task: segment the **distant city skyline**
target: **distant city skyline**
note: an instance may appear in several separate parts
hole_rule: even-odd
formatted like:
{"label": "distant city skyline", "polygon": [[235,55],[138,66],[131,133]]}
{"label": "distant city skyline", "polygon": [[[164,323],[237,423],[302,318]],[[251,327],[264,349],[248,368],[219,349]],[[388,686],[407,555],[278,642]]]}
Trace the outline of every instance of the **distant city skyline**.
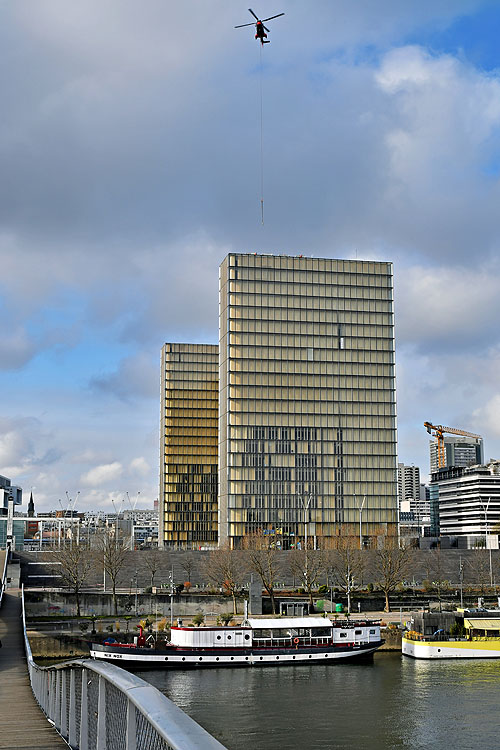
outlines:
{"label": "distant city skyline", "polygon": [[[500,457],[500,333],[500,232],[497,219],[500,196],[500,54],[498,47],[499,4],[484,0],[409,3],[317,0],[308,7],[307,25],[297,0],[283,0],[278,10],[285,13],[271,30],[271,43],[260,50],[252,35],[233,30],[249,12],[230,0],[172,5],[156,0],[140,6],[131,0],[33,3],[22,0],[4,5],[0,35],[5,63],[0,79],[3,119],[0,135],[0,324],[0,473],[34,496],[38,510],[51,510],[79,491],[78,508],[110,510],[127,493],[148,508],[158,496],[159,354],[163,342],[218,343],[218,266],[229,252],[250,252],[389,261],[394,264],[399,461],[419,466],[426,480],[429,441],[422,422],[456,425],[484,436],[487,457]],[[264,226],[261,222],[260,84],[263,90]]]}

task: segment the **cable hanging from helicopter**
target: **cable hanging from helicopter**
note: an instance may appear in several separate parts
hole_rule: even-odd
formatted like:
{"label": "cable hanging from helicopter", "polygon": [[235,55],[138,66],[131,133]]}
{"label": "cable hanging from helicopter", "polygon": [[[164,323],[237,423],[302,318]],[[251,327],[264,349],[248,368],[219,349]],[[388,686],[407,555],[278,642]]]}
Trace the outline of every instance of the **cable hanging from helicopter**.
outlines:
{"label": "cable hanging from helicopter", "polygon": [[264,170],[263,147],[263,87],[262,80],[263,76],[262,57],[262,46],[271,42],[267,38],[267,34],[270,30],[263,23],[285,15],[285,13],[281,13],[264,19],[259,19],[250,7],[248,10],[257,21],[236,26],[234,28],[241,28],[251,26],[255,26],[256,31],[255,35],[255,39],[261,41],[260,50],[260,167],[261,197],[260,201],[261,207],[261,218],[262,226],[264,223]]}

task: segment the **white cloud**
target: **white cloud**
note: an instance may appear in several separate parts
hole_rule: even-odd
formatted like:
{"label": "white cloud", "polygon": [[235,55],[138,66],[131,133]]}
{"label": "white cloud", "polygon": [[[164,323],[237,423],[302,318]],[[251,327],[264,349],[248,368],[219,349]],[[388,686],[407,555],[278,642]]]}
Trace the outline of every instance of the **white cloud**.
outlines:
{"label": "white cloud", "polygon": [[500,340],[497,322],[500,312],[500,273],[495,266],[473,268],[442,266],[413,266],[396,269],[395,293],[397,316],[396,328],[399,340],[404,343],[413,343],[428,354],[453,350],[463,351],[464,346],[475,349],[490,349],[493,343]]}
{"label": "white cloud", "polygon": [[[483,425],[485,430],[490,434],[492,438],[500,438],[500,393],[495,393],[486,403],[474,411],[474,416],[477,424]],[[499,446],[495,449],[499,452]],[[484,458],[488,458],[486,454]],[[500,451],[497,455],[500,456]]]}
{"label": "white cloud", "polygon": [[87,485],[94,486],[104,484],[117,479],[122,472],[122,463],[115,461],[109,464],[103,464],[95,467],[81,476],[81,481],[83,485]]}
{"label": "white cloud", "polygon": [[132,460],[130,464],[130,474],[136,474],[140,476],[145,476],[151,473],[151,468],[149,464],[144,457],[137,457]]}

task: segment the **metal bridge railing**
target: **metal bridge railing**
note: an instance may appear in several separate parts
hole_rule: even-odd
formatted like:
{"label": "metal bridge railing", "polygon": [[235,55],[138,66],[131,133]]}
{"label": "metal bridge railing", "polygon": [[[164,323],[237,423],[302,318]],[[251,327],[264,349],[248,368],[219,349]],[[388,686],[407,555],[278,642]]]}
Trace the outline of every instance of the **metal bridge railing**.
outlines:
{"label": "metal bridge railing", "polygon": [[0,605],[1,607],[4,592],[7,582],[7,570],[9,555],[9,549],[6,549],[5,551],[3,568],[0,572]]}
{"label": "metal bridge railing", "polygon": [[26,632],[24,601],[23,594],[23,620],[24,638],[29,675],[34,696],[47,717],[71,748],[82,750],[226,750],[221,744],[154,687],[132,674],[112,664],[98,663],[91,659],[81,659],[48,667],[41,667],[34,662]]}

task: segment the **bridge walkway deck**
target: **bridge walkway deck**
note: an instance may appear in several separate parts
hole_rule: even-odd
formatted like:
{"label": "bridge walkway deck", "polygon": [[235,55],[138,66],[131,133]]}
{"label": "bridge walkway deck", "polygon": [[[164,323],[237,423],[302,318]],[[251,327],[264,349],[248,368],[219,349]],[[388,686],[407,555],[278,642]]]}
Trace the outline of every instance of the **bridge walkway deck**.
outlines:
{"label": "bridge walkway deck", "polygon": [[25,656],[22,629],[20,592],[16,589],[9,589],[5,592],[0,610],[0,638],[2,645],[0,652],[0,750],[50,750],[69,747],[45,717],[34,698],[30,685]]}

